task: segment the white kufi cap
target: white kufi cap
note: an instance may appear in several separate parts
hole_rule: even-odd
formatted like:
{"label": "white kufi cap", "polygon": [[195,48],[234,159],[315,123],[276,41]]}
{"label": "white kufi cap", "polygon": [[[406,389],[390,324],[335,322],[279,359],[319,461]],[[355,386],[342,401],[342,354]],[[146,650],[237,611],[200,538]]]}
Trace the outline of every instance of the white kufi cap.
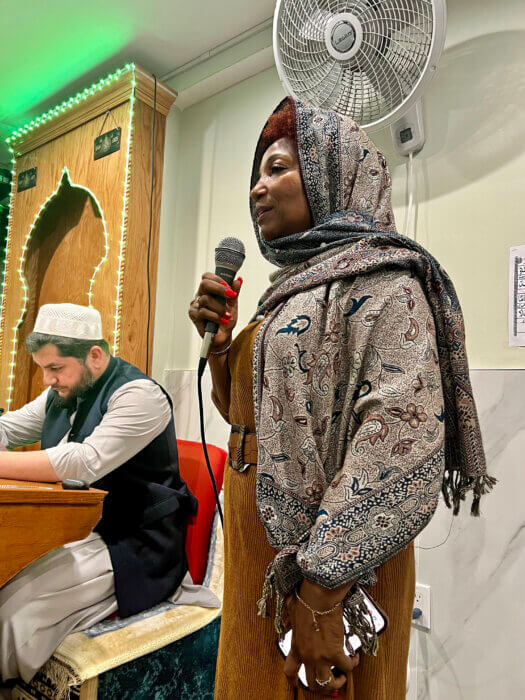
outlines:
{"label": "white kufi cap", "polygon": [[101,317],[99,311],[93,308],[67,303],[59,304],[44,304],[39,310],[33,332],[83,340],[98,340],[103,339]]}

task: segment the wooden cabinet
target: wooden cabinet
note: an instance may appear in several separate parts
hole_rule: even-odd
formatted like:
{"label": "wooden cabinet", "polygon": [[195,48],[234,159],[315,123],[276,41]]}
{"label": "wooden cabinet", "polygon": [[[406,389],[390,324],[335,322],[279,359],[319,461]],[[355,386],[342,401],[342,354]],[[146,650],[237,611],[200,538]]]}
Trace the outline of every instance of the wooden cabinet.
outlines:
{"label": "wooden cabinet", "polygon": [[[166,116],[177,94],[139,66],[130,65],[60,106],[45,118],[14,135],[10,143],[13,150],[14,172],[0,330],[0,407],[16,409],[37,395],[43,388],[41,376],[25,349],[25,339],[32,330],[38,309],[42,304],[66,302],[93,306],[101,312],[105,337],[114,353],[146,372],[150,371],[155,304],[158,243]],[[95,140],[98,154],[108,153],[95,159]]]}

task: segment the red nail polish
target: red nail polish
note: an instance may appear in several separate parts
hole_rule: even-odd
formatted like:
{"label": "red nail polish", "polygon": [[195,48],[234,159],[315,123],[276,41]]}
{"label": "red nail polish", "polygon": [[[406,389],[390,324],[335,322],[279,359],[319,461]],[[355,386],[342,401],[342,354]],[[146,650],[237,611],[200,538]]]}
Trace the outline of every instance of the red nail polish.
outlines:
{"label": "red nail polish", "polygon": [[241,284],[242,286],[243,282],[243,278],[239,276],[238,279],[238,280]]}
{"label": "red nail polish", "polygon": [[237,297],[237,293],[232,290],[233,289],[227,288],[225,292],[226,297],[233,299]]}
{"label": "red nail polish", "polygon": [[227,325],[229,323],[229,319],[228,319],[224,317],[222,318],[221,319],[221,323],[225,325]]}
{"label": "red nail polish", "polygon": [[230,313],[226,312],[224,314],[224,318],[229,319],[227,320],[231,320],[232,316]]}
{"label": "red nail polish", "polygon": [[339,692],[335,691],[330,694],[331,697],[339,697]]}

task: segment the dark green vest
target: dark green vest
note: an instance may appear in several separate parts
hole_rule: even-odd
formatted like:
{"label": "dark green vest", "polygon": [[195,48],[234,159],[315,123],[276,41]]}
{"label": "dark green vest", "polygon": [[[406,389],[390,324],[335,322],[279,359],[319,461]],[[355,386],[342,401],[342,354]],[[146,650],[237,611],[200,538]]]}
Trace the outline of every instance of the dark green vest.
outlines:
{"label": "dark green vest", "polygon": [[[90,486],[109,492],[104,501],[102,518],[95,528],[108,546],[114,570],[116,594],[120,617],[126,617],[153,606],[171,595],[179,585],[187,570],[187,564],[184,549],[185,526],[188,516],[196,510],[196,502],[179,475],[176,438],[172,411],[171,421],[163,432],[132,458]],[[70,424],[71,412],[54,404],[54,390],[49,392],[41,441],[42,449],[57,445],[70,429],[68,441],[83,442],[102,421],[112,394],[124,384],[139,379],[153,380],[131,365],[113,356],[106,371],[89,391],[78,399],[74,423]],[[168,399],[171,408],[173,403],[167,393],[160,387]]]}

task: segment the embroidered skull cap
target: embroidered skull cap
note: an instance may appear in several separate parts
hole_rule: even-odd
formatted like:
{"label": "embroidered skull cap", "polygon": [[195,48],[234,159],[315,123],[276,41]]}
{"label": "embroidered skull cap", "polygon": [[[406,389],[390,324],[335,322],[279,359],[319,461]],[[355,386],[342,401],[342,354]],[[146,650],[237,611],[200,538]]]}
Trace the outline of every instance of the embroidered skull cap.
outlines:
{"label": "embroidered skull cap", "polygon": [[103,339],[101,315],[96,309],[84,306],[66,303],[46,304],[39,309],[33,332],[83,340],[98,340]]}

